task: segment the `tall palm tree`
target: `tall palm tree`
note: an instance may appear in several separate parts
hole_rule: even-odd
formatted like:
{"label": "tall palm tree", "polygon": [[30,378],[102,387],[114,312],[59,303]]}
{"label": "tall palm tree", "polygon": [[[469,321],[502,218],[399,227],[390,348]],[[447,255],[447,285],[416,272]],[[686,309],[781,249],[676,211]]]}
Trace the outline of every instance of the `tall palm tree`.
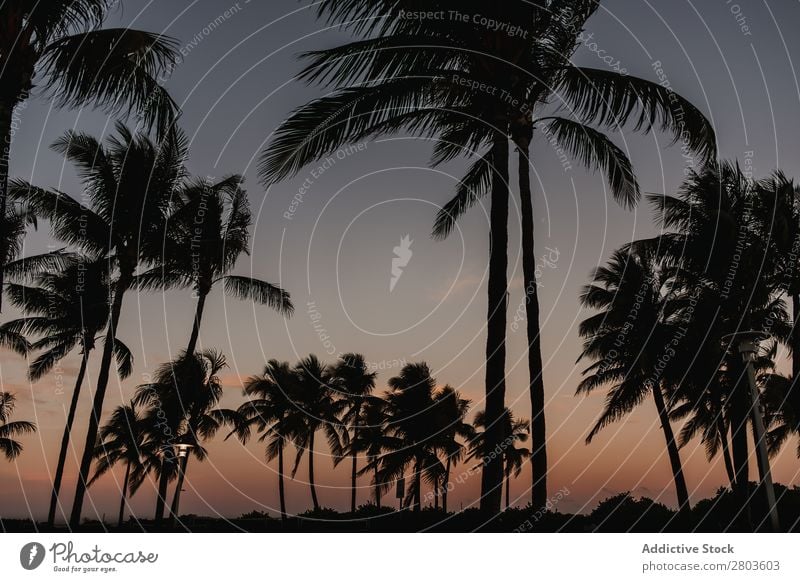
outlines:
{"label": "tall palm tree", "polygon": [[125,469],[118,516],[118,526],[122,525],[128,495],[133,496],[144,481],[153,463],[158,463],[158,457],[135,405],[132,401],[130,404],[116,407],[106,424],[101,427],[99,433],[99,442],[95,450],[96,465],[94,475],[89,482],[90,486],[119,463],[124,464]]}
{"label": "tall palm tree", "polygon": [[351,454],[365,453],[366,460],[366,466],[359,471],[359,476],[371,472],[372,476],[373,491],[376,507],[380,509],[382,488],[380,481],[378,460],[381,454],[385,449],[390,438],[387,434],[386,425],[388,421],[386,410],[386,402],[381,398],[372,396],[367,400],[361,410],[361,418],[358,433],[349,441],[348,448]]}
{"label": "tall palm tree", "polygon": [[[504,486],[506,497],[505,509],[510,509],[510,482],[512,478],[518,477],[522,470],[525,460],[530,457],[530,450],[523,447],[517,448],[517,444],[527,441],[530,434],[530,422],[525,419],[515,419],[513,413],[510,409],[506,409],[501,421],[502,432],[501,451],[500,456],[504,469]],[[480,411],[476,415],[473,423],[475,427],[485,429],[480,432],[475,432],[470,442],[470,450],[469,459],[481,459],[491,453],[491,449],[487,448],[485,437],[486,420],[484,411]]]}
{"label": "tall palm tree", "polygon": [[26,421],[11,421],[11,417],[15,407],[16,398],[13,394],[6,392],[0,392],[0,452],[9,460],[15,460],[23,450],[22,444],[14,438],[22,435],[32,433],[36,431],[36,424]]}
{"label": "tall palm tree", "polygon": [[582,305],[600,311],[581,322],[579,333],[585,339],[580,359],[589,359],[593,363],[583,372],[586,376],[579,386],[576,394],[589,394],[604,386],[610,386],[604,410],[587,437],[587,444],[605,427],[627,415],[649,395],[653,398],[666,443],[680,510],[689,510],[689,498],[677,444],[669,418],[671,404],[665,403],[664,392],[665,376],[659,365],[659,360],[664,361],[669,349],[676,350],[683,346],[673,344],[674,338],[680,338],[679,328],[674,319],[675,304],[668,300],[666,276],[660,271],[655,255],[630,251],[615,251],[607,265],[595,269],[592,283],[585,288],[581,296]]}
{"label": "tall palm tree", "polygon": [[315,434],[321,429],[325,434],[330,450],[334,456],[341,456],[343,438],[339,430],[341,423],[339,416],[346,408],[348,402],[336,398],[335,383],[331,368],[322,363],[315,355],[310,355],[299,362],[294,368],[297,379],[294,401],[296,406],[294,425],[296,429],[294,441],[297,451],[291,477],[294,477],[304,454],[308,451],[308,477],[314,511],[320,509],[315,485],[314,460]]}
{"label": "tall palm tree", "polygon": [[261,375],[248,378],[244,385],[245,393],[251,399],[240,406],[237,411],[239,421],[233,433],[245,444],[249,438],[251,429],[255,428],[256,432],[261,433],[260,442],[266,442],[265,456],[268,462],[278,458],[278,483],[280,510],[282,521],[287,518],[284,481],[284,450],[288,443],[292,442],[298,429],[297,422],[299,418],[293,396],[297,390],[297,375],[289,363],[270,359]]}
{"label": "tall palm tree", "polygon": [[274,285],[254,278],[230,274],[240,257],[249,253],[252,218],[246,192],[241,186],[242,176],[231,176],[215,183],[205,179],[189,182],[181,193],[177,208],[170,217],[162,263],[136,278],[140,288],[156,288],[191,287],[197,300],[191,333],[186,352],[192,354],[195,350],[207,297],[216,283],[224,283],[226,294],[245,300],[251,300],[270,307],[285,315],[291,315],[293,307],[287,292]]}
{"label": "tall palm tree", "polygon": [[[444,163],[466,152],[479,156],[459,186],[457,196],[441,210],[434,231],[444,237],[456,219],[485,193],[490,195],[490,252],[486,382],[487,414],[491,419],[488,438],[497,441],[496,424],[504,408],[504,385],[506,294],[509,136],[513,136],[524,163],[519,171],[523,188],[523,255],[530,352],[529,361],[534,427],[534,503],[546,501],[546,454],[538,323],[528,149],[533,123],[539,123],[566,149],[591,166],[606,170],[615,195],[627,202],[639,196],[626,154],[588,123],[617,127],[633,119],[638,129],[650,130],[656,123],[688,139],[689,148],[713,158],[714,134],[704,116],[688,102],[658,84],[631,77],[571,66],[567,59],[574,51],[583,24],[597,8],[597,0],[501,4],[440,0],[425,4],[425,10],[450,10],[466,15],[474,13],[503,22],[521,22],[531,34],[517,37],[463,21],[406,18],[402,13],[420,8],[415,1],[391,2],[362,0],[324,1],[318,4],[319,12],[369,38],[313,54],[303,77],[345,87],[298,109],[279,129],[262,162],[262,176],[268,183],[293,174],[305,165],[346,145],[382,133],[401,130],[439,139],[432,163]],[[483,472],[482,507],[499,512],[503,468],[491,459]],[[546,104],[555,95],[577,119],[532,113]],[[475,91],[472,87],[490,87],[490,91]]]}
{"label": "tall palm tree", "polygon": [[[340,420],[344,426],[342,433],[346,448],[349,441],[358,441],[360,426],[363,420],[362,411],[375,387],[377,372],[370,372],[363,355],[351,353],[340,355],[339,360],[332,369],[333,383],[340,396],[346,403],[346,409]],[[358,471],[357,463],[358,447],[349,447],[349,453],[352,459],[351,474],[351,512],[356,512],[356,491]],[[334,466],[339,463],[344,457],[338,456],[334,458]]]}
{"label": "tall palm tree", "polygon": [[403,478],[410,467],[412,474],[411,484],[407,493],[406,503],[413,501],[414,511],[422,510],[422,477],[435,485],[441,482],[445,470],[438,456],[440,448],[437,420],[437,410],[435,398],[436,383],[426,363],[404,365],[398,376],[388,379],[390,390],[386,395],[386,434],[382,442],[383,453],[374,463],[380,466],[377,477],[381,488],[385,490],[393,483]]}
{"label": "tall palm tree", "polygon": [[89,472],[111,368],[111,361],[125,294],[132,286],[137,269],[153,262],[159,257],[164,239],[165,223],[172,196],[181,184],[185,173],[183,165],[186,155],[186,140],[176,128],[155,141],[141,133],[135,134],[118,122],[117,135],[110,137],[105,146],[89,135],[69,131],[52,146],[76,166],[84,188],[88,207],[63,192],[35,187],[21,181],[15,181],[11,188],[12,198],[26,201],[35,213],[49,220],[54,236],[91,254],[106,256],[116,272],[113,287],[109,319],[92,410],[80,465],[78,480],[70,521],[72,529],[79,527]]}
{"label": "tall palm tree", "polygon": [[[180,459],[180,463],[176,467],[174,447],[182,444],[191,446],[191,454],[201,462],[208,455],[201,443],[211,438],[225,425],[236,426],[238,418],[235,411],[216,408],[222,395],[222,386],[218,373],[227,366],[225,356],[212,350],[205,350],[194,354],[183,353],[175,361],[164,364],[159,367],[151,383],[139,385],[133,403],[144,408],[143,418],[148,427],[149,437],[157,442],[162,452],[162,460],[158,467],[160,471],[159,478],[166,473],[169,478],[178,477],[172,505],[172,518],[177,519],[180,496],[187,469],[188,455]],[[166,503],[166,491],[159,491],[159,508]]]}
{"label": "tall palm tree", "polygon": [[446,514],[450,480],[450,473],[453,466],[461,461],[465,453],[465,444],[470,442],[475,436],[475,431],[473,425],[466,421],[471,401],[461,397],[461,393],[447,385],[435,393],[434,402],[437,417],[438,439],[440,441],[441,453],[445,458],[445,469],[440,486],[436,492],[437,504],[439,493],[441,494],[442,509]]}
{"label": "tall palm tree", "polygon": [[[58,459],[53,481],[47,524],[53,526],[74,421],[90,355],[97,339],[108,323],[110,285],[107,260],[84,257],[74,257],[64,271],[44,273],[38,277],[36,287],[7,283],[7,291],[13,305],[22,311],[25,316],[0,326],[0,332],[35,334],[42,337],[30,346],[33,351],[43,351],[30,365],[28,375],[32,382],[38,381],[52,370],[57,363],[78,347],[82,356],[72,395],[62,436]],[[133,358],[129,349],[120,340],[115,339],[114,353],[120,378],[127,378],[132,372]]]}
{"label": "tall palm tree", "polygon": [[[0,156],[0,220],[6,217],[12,125],[15,109],[29,98],[35,87],[40,87],[57,107],[97,106],[110,115],[131,111],[137,112],[146,124],[166,127],[175,117],[177,106],[157,79],[175,65],[178,56],[176,42],[164,36],[128,28],[101,28],[111,9],[117,5],[117,0],[53,0],[46,2],[31,2],[27,0],[5,0],[0,8],[0,140],[3,146]],[[0,289],[4,280],[0,269]]]}

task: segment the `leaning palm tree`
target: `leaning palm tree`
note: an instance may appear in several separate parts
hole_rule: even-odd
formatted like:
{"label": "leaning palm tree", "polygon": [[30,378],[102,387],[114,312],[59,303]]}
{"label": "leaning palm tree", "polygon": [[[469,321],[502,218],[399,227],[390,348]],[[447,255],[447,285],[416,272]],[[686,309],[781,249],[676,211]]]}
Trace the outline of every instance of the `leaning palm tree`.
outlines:
{"label": "leaning palm tree", "polygon": [[[225,356],[212,350],[205,350],[194,354],[183,353],[175,361],[160,365],[151,383],[139,385],[133,402],[144,409],[142,417],[148,428],[149,437],[156,441],[161,452],[162,460],[157,467],[161,484],[163,475],[167,475],[166,483],[177,476],[177,484],[173,498],[171,515],[175,520],[178,516],[180,494],[187,469],[188,455],[180,458],[178,464],[175,455],[175,445],[189,445],[192,454],[201,462],[208,455],[201,443],[212,438],[225,425],[235,426],[238,418],[235,411],[216,408],[222,395],[222,385],[218,373],[227,366]],[[162,508],[166,502],[166,491],[159,489],[157,507]]]}
{"label": "leaning palm tree", "polygon": [[[585,22],[597,9],[597,0],[488,4],[474,1],[436,0],[424,9],[450,11],[467,16],[463,20],[405,18],[404,13],[420,9],[415,1],[323,0],[317,8],[338,25],[350,26],[367,38],[339,47],[310,54],[311,62],[301,76],[344,87],[299,109],[279,128],[262,161],[262,176],[268,183],[294,174],[306,164],[331,154],[343,145],[391,131],[404,131],[439,139],[432,163],[443,163],[465,153],[479,157],[459,186],[457,195],[437,217],[434,234],[445,237],[457,218],[485,194],[490,194],[490,261],[488,291],[486,389],[490,439],[497,442],[496,422],[504,410],[507,243],[509,135],[521,153],[520,175],[523,200],[523,257],[528,321],[529,359],[534,443],[533,480],[535,505],[547,501],[544,409],[529,172],[529,149],[534,123],[589,166],[606,171],[615,197],[631,204],[639,195],[628,157],[592,124],[617,128],[632,120],[637,129],[649,130],[659,124],[687,142],[687,148],[713,158],[714,139],[710,124],[692,104],[656,83],[594,69],[574,67],[569,61]],[[503,468],[491,459],[482,474],[482,508],[499,512]],[[521,22],[528,34],[515,37],[478,25],[470,14],[505,22]],[[571,114],[556,116],[547,103],[556,100]]]}
{"label": "leaning palm tree", "polygon": [[176,128],[155,141],[141,133],[135,134],[118,122],[117,135],[110,137],[105,146],[89,135],[69,131],[52,146],[76,166],[84,188],[88,206],[62,192],[35,187],[21,181],[13,182],[10,193],[15,200],[25,200],[37,215],[49,220],[54,237],[78,247],[87,253],[106,257],[116,272],[112,289],[109,320],[91,414],[82,456],[70,523],[72,529],[79,526],[96,438],[111,370],[111,362],[125,295],[132,286],[137,269],[158,260],[164,238],[165,224],[172,197],[181,184],[185,173],[183,165],[186,155],[185,137]]}
{"label": "leaning palm tree", "polygon": [[[359,441],[360,424],[363,420],[362,411],[375,387],[377,372],[370,372],[363,355],[351,353],[340,355],[339,360],[332,370],[334,386],[342,399],[346,401],[347,408],[340,420],[344,426],[343,435],[346,448],[349,441]],[[349,447],[349,453],[352,459],[351,474],[351,512],[356,512],[356,491],[358,471],[357,463],[358,447]],[[344,457],[337,455],[334,459],[334,465],[338,465]]]}
{"label": "leaning palm tree", "polygon": [[249,253],[252,218],[246,192],[241,186],[242,176],[231,176],[215,183],[205,179],[189,182],[182,191],[176,208],[170,217],[167,233],[167,241],[161,263],[149,271],[136,278],[139,288],[169,288],[190,286],[197,301],[190,338],[186,350],[190,354],[195,351],[207,297],[215,284],[222,283],[228,295],[266,305],[285,315],[291,315],[293,307],[287,292],[276,286],[258,279],[230,274],[240,257]]}
{"label": "leaning palm tree", "polygon": [[582,322],[578,331],[585,341],[579,360],[588,359],[593,363],[583,372],[586,376],[578,386],[577,395],[587,395],[604,386],[609,387],[605,408],[586,438],[587,444],[605,427],[630,413],[648,396],[652,396],[664,436],[676,490],[679,509],[689,510],[689,498],[677,444],[669,418],[672,403],[664,402],[665,376],[659,362],[670,361],[668,354],[685,347],[673,341],[681,338],[680,327],[675,321],[676,303],[668,301],[667,280],[652,253],[631,251],[615,251],[607,265],[595,269],[592,283],[585,287],[580,299],[583,305],[600,311]]}
{"label": "leaning palm tree", "polygon": [[314,511],[320,509],[315,483],[314,462],[315,434],[321,429],[325,434],[331,453],[335,456],[341,456],[343,438],[339,430],[341,423],[339,416],[345,409],[347,402],[336,398],[337,394],[334,388],[335,381],[330,368],[323,363],[313,354],[299,362],[295,367],[295,373],[297,377],[296,391],[294,398],[296,407],[294,424],[297,428],[294,440],[297,452],[294,466],[291,473],[294,478],[304,454],[308,451],[308,477]]}
{"label": "leaning palm tree", "polygon": [[250,377],[244,384],[245,394],[252,398],[240,406],[237,412],[239,420],[233,433],[245,444],[249,438],[252,429],[261,434],[259,442],[266,442],[266,449],[265,453],[267,461],[278,459],[278,483],[280,510],[282,521],[287,518],[284,481],[284,451],[287,444],[293,441],[294,436],[301,427],[296,424],[299,419],[293,397],[297,390],[297,375],[288,362],[280,362],[270,359],[261,375]]}
{"label": "leaning palm tree", "polygon": [[[0,157],[0,220],[6,216],[9,172],[9,145],[12,141],[12,126],[15,109],[29,98],[35,88],[40,87],[54,104],[61,107],[77,107],[96,106],[111,115],[135,110],[146,125],[166,127],[174,118],[178,107],[157,80],[175,65],[178,55],[175,41],[157,34],[126,28],[100,28],[111,9],[117,5],[117,0],[51,0],[47,2],[31,2],[27,0],[5,0],[0,8],[0,87],[0,143],[4,144],[5,152]],[[0,287],[3,287],[4,275],[0,269]]]}
{"label": "leaning palm tree", "polygon": [[9,460],[15,460],[23,450],[22,444],[14,438],[22,435],[32,433],[36,431],[36,425],[27,421],[11,421],[11,417],[15,407],[16,399],[13,394],[6,392],[0,392],[0,452]]}
{"label": "leaning palm tree", "polygon": [[[62,272],[46,273],[39,276],[35,287],[7,283],[7,291],[14,306],[23,312],[24,317],[10,321],[0,327],[0,336],[9,333],[37,334],[41,338],[31,344],[31,350],[43,352],[30,364],[28,375],[32,382],[38,381],[51,371],[54,366],[77,347],[80,351],[81,360],[66,419],[53,481],[47,524],[53,526],[74,421],[90,355],[94,348],[97,337],[107,326],[109,311],[108,299],[110,288],[108,262],[104,259],[93,259],[86,257],[73,257],[69,266]],[[120,378],[127,378],[132,371],[133,359],[131,352],[120,340],[115,339],[114,351]]]}
{"label": "leaning palm tree", "polygon": [[134,403],[117,407],[105,425],[100,428],[99,435],[100,442],[95,449],[96,466],[94,475],[89,482],[90,486],[118,464],[123,464],[125,469],[118,516],[118,528],[123,523],[125,507],[129,496],[133,496],[146,478],[152,464],[158,462],[158,457]]}

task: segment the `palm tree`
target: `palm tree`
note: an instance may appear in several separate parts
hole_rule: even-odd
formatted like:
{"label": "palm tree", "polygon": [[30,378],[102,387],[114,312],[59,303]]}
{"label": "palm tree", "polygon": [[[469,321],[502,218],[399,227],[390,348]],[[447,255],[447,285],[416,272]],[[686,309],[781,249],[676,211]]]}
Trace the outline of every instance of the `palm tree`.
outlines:
{"label": "palm tree", "polygon": [[[27,0],[5,0],[0,8],[0,20],[3,24],[0,39],[0,140],[3,146],[0,156],[0,220],[6,217],[12,125],[15,109],[29,98],[34,87],[41,87],[56,106],[63,107],[97,106],[110,115],[136,110],[146,124],[166,127],[174,118],[178,108],[157,79],[176,64],[178,55],[175,41],[157,34],[126,28],[100,29],[111,9],[117,5],[117,0],[56,0],[32,3]],[[4,280],[0,269],[0,289]]]}
{"label": "palm tree", "polygon": [[607,265],[595,269],[592,283],[585,288],[581,296],[582,305],[600,311],[581,322],[579,333],[584,339],[583,351],[579,359],[589,359],[593,362],[584,372],[586,376],[577,389],[577,395],[589,394],[604,386],[609,386],[606,404],[602,413],[586,439],[587,444],[605,427],[629,414],[648,394],[652,395],[664,435],[680,510],[689,510],[689,498],[677,444],[669,418],[670,406],[664,400],[665,375],[658,361],[669,361],[669,350],[680,349],[680,329],[674,319],[676,304],[669,301],[665,286],[667,282],[653,255],[629,251],[615,251]]}
{"label": "palm tree", "polygon": [[294,437],[297,453],[292,473],[294,478],[304,454],[308,450],[308,467],[309,483],[314,511],[320,510],[315,486],[314,459],[315,435],[321,428],[324,432],[333,456],[342,456],[342,438],[338,429],[340,423],[339,416],[344,410],[347,404],[345,400],[336,400],[335,381],[331,369],[320,361],[314,354],[299,361],[294,370],[297,377],[296,391],[294,398],[296,409],[293,424],[297,428]]}
{"label": "palm tree", "polygon": [[[334,385],[341,398],[346,401],[347,408],[340,420],[344,426],[343,435],[346,447],[349,441],[359,441],[360,424],[363,420],[362,411],[374,389],[377,376],[377,372],[370,372],[363,355],[351,353],[341,355],[332,372]],[[358,470],[357,463],[358,447],[349,447],[349,453],[352,459],[351,478],[351,512],[356,512],[356,491]],[[334,458],[334,465],[338,464],[344,458],[340,456]]]}
{"label": "palm tree", "polygon": [[261,433],[260,442],[266,442],[266,458],[268,462],[278,457],[278,484],[281,519],[287,518],[284,481],[284,450],[288,443],[292,442],[299,427],[294,424],[298,419],[297,410],[293,397],[297,390],[297,376],[289,363],[270,360],[266,365],[262,375],[250,377],[244,384],[245,394],[252,398],[240,406],[237,412],[240,420],[233,433],[244,443],[249,439],[251,428],[255,428],[257,432]]}
{"label": "palm tree", "polygon": [[[188,462],[188,455],[181,457],[179,466],[175,466],[175,445],[190,445],[192,454],[200,461],[204,460],[207,454],[201,443],[211,438],[225,425],[237,426],[238,417],[235,411],[216,408],[222,395],[222,386],[218,373],[227,366],[225,356],[212,350],[205,350],[194,354],[183,353],[174,361],[159,366],[152,382],[138,386],[134,403],[145,408],[143,418],[148,428],[148,436],[157,442],[162,452],[162,460],[158,467],[160,483],[164,474],[168,475],[167,482],[176,475],[178,480],[173,498],[171,515],[173,519],[178,518],[179,501]],[[159,490],[157,506],[162,508],[166,499],[166,491]]]}
{"label": "palm tree", "polygon": [[[440,486],[436,491],[436,502],[438,506],[438,496],[441,491],[442,509],[446,514],[451,468],[463,458],[465,451],[465,444],[471,441],[475,435],[474,427],[465,420],[470,406],[470,400],[461,397],[461,394],[450,386],[446,385],[434,395],[437,418],[438,438],[440,442],[441,452],[445,458],[445,469]],[[459,437],[465,442],[459,442]]]}
{"label": "palm tree", "polygon": [[[510,502],[510,480],[519,476],[525,461],[530,457],[530,450],[526,448],[517,448],[515,444],[527,441],[530,434],[530,422],[525,419],[515,419],[513,413],[510,409],[506,409],[502,418],[501,423],[503,438],[501,442],[501,451],[500,456],[504,470],[504,485],[506,496],[505,508],[509,510]],[[473,437],[470,442],[470,450],[469,459],[483,459],[492,452],[486,445],[485,433],[486,420],[484,411],[480,411],[476,415],[473,423],[475,427],[484,428],[484,431],[474,433]]]}
{"label": "palm tree", "polygon": [[172,130],[155,142],[142,133],[134,134],[119,122],[116,126],[118,135],[110,137],[105,146],[89,135],[69,131],[52,146],[76,166],[89,202],[87,207],[65,193],[35,187],[19,180],[12,183],[11,194],[14,199],[26,200],[36,214],[49,220],[54,236],[91,254],[105,256],[116,271],[113,287],[109,320],[91,414],[82,456],[70,523],[72,529],[79,526],[89,472],[111,368],[111,363],[124,296],[132,286],[137,268],[155,261],[160,253],[164,239],[165,223],[172,196],[183,180],[186,149],[185,138],[178,130]]}
{"label": "palm tree", "polygon": [[19,436],[35,432],[36,428],[36,424],[26,421],[12,421],[10,420],[15,407],[16,398],[13,394],[6,392],[0,392],[0,450],[7,459],[12,460],[16,459],[23,450],[21,443],[14,439]]}
{"label": "palm tree", "polygon": [[439,439],[435,396],[436,383],[426,363],[404,365],[398,376],[389,379],[388,383],[391,390],[386,394],[386,433],[382,441],[383,454],[373,463],[380,466],[377,476],[378,482],[383,490],[404,477],[410,467],[413,479],[407,493],[406,504],[413,499],[414,511],[422,510],[422,477],[435,485],[440,482],[446,471],[437,454],[441,448]]}
{"label": "palm tree", "polygon": [[[78,347],[81,354],[81,361],[74,387],[63,433],[54,477],[48,514],[48,525],[53,526],[75,416],[90,354],[94,348],[97,337],[107,325],[109,312],[108,300],[110,288],[108,262],[104,259],[93,259],[86,257],[73,257],[68,267],[62,272],[44,273],[37,278],[37,287],[7,283],[7,291],[13,305],[22,311],[26,316],[6,323],[0,329],[0,336],[6,333],[32,333],[42,337],[30,346],[33,351],[44,350],[30,365],[28,376],[33,383],[48,374],[57,363]],[[114,352],[120,377],[127,378],[132,372],[133,358],[129,349],[119,340],[115,340]]]}
{"label": "palm tree", "polygon": [[125,470],[118,517],[118,527],[122,525],[128,495],[133,496],[144,481],[153,463],[158,463],[158,457],[134,403],[117,407],[107,422],[99,431],[100,442],[95,449],[96,466],[94,475],[88,484],[91,485],[119,463],[124,464]]}
{"label": "palm tree", "polygon": [[170,218],[162,263],[138,277],[137,282],[140,288],[156,288],[191,287],[197,300],[191,335],[186,350],[190,354],[195,351],[206,300],[214,284],[223,283],[227,294],[245,300],[251,300],[270,307],[285,315],[291,315],[293,307],[287,292],[269,283],[249,277],[230,275],[240,256],[249,253],[252,218],[246,193],[241,187],[242,177],[232,176],[215,183],[203,179],[187,184],[181,193],[179,205]]}
{"label": "palm tree", "polygon": [[380,482],[378,458],[385,449],[389,439],[386,429],[387,418],[386,409],[386,402],[380,397],[369,397],[362,408],[357,434],[350,441],[348,447],[350,453],[356,455],[362,451],[365,455],[367,464],[359,473],[359,476],[371,471],[375,503],[377,508],[381,508],[381,495],[382,487]]}
{"label": "palm tree", "polygon": [[[760,380],[763,387],[763,402],[765,410],[765,423],[769,429],[767,441],[770,456],[776,455],[789,438],[793,435],[800,435],[800,392],[796,387],[792,378],[778,374],[772,373],[761,375]],[[800,444],[798,444],[797,455],[800,459]]]}
{"label": "palm tree", "polygon": [[[501,4],[438,1],[427,9],[495,16],[499,22],[523,22],[532,34],[516,38],[476,25],[444,20],[404,18],[402,12],[417,9],[415,2],[373,2],[368,0],[324,1],[317,8],[340,26],[343,21],[368,38],[326,51],[311,53],[311,63],[302,74],[307,79],[348,86],[298,109],[279,129],[262,162],[262,176],[268,183],[293,174],[305,165],[332,153],[344,144],[358,142],[377,134],[404,129],[427,137],[441,136],[432,163],[440,164],[467,152],[479,157],[460,184],[456,197],[441,210],[435,228],[436,236],[446,236],[455,220],[485,193],[490,195],[490,252],[486,382],[487,414],[491,419],[488,438],[497,442],[496,422],[504,410],[504,392],[508,191],[508,139],[511,134],[520,151],[523,204],[523,255],[530,352],[529,361],[534,427],[534,503],[546,501],[546,454],[533,239],[528,150],[534,121],[542,124],[563,147],[591,166],[606,170],[616,197],[629,201],[639,196],[627,156],[601,133],[586,124],[621,126],[633,118],[638,129],[650,130],[657,121],[679,137],[688,136],[689,148],[713,158],[713,131],[703,115],[683,99],[659,85],[641,79],[572,66],[563,56],[573,54],[582,25],[597,8],[597,1]],[[483,472],[482,507],[499,512],[503,468],[492,459]],[[579,120],[532,113],[555,95]],[[489,87],[491,91],[475,91],[471,87]]]}

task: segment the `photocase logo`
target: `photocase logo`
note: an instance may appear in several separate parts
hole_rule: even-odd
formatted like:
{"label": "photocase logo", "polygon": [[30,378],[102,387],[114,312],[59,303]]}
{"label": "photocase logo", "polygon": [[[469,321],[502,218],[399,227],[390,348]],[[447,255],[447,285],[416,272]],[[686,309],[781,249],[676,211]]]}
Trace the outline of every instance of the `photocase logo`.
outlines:
{"label": "photocase logo", "polygon": [[44,546],[42,544],[35,542],[30,542],[23,546],[20,552],[20,562],[23,568],[27,570],[34,570],[42,564],[46,554]]}
{"label": "photocase logo", "polygon": [[403,270],[408,264],[413,255],[413,253],[410,248],[413,242],[410,238],[410,235],[406,235],[401,238],[399,246],[394,247],[393,251],[395,256],[392,260],[390,287],[390,292],[392,292],[403,273]]}

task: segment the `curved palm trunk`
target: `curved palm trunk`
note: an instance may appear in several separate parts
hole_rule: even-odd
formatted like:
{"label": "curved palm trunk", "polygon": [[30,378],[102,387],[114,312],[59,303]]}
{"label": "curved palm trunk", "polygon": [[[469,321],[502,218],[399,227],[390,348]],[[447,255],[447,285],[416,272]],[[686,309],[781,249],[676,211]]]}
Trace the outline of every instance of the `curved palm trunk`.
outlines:
{"label": "curved palm trunk", "polygon": [[449,480],[451,468],[451,457],[448,455],[446,463],[445,473],[443,481],[442,496],[442,508],[445,513],[447,513],[447,501],[449,485]]}
{"label": "curved palm trunk", "polygon": [[547,472],[548,468],[546,442],[545,405],[541,348],[540,314],[538,296],[538,284],[536,276],[536,265],[534,232],[535,226],[533,212],[529,159],[532,131],[529,127],[525,133],[517,138],[520,194],[522,253],[528,350],[529,389],[531,405],[531,436],[532,502],[534,508],[542,508],[546,505],[548,497],[547,486]]}
{"label": "curved palm trunk", "polygon": [[63,476],[74,420],[79,400],[80,392],[85,376],[90,351],[84,342],[83,352],[80,366],[68,412],[66,423],[62,437],[60,450],[52,488],[47,524],[51,527],[54,525],[56,509],[58,504],[59,494]]}
{"label": "curved palm trunk", "polygon": [[189,458],[187,454],[179,460],[179,472],[175,491],[171,508],[171,521],[174,523],[179,517],[179,513],[180,499],[183,486]]}
{"label": "curved palm trunk", "polygon": [[130,272],[120,273],[120,277],[115,287],[111,312],[111,316],[105,340],[100,370],[96,387],[94,400],[82,456],[70,520],[70,528],[74,530],[80,526],[82,510],[95,445],[106,391],[109,379],[117,328],[121,313],[124,296],[129,287],[131,279]]}
{"label": "curved palm trunk", "polygon": [[131,467],[130,462],[126,462],[126,469],[121,497],[118,518],[118,527],[121,527],[123,523],[126,500],[129,482]]}
{"label": "curved palm trunk", "polygon": [[727,476],[732,490],[735,485],[735,477],[732,460],[730,454],[730,449],[727,436],[727,432],[720,412],[720,418],[718,418],[717,429],[721,443],[723,460]]}
{"label": "curved palm trunk", "polygon": [[[5,231],[5,225],[8,194],[9,168],[9,163],[11,139],[11,128],[13,115],[14,105],[0,103],[0,232]],[[4,265],[0,265],[0,313],[2,310],[2,301],[4,285]]]}
{"label": "curved palm trunk", "polygon": [[186,354],[193,354],[195,351],[199,336],[199,331],[203,315],[206,300],[208,292],[204,293],[201,292],[198,297],[196,307],[190,339],[186,349]]}
{"label": "curved palm trunk", "polygon": [[281,518],[284,522],[287,517],[285,500],[284,477],[284,456],[283,451],[285,443],[281,442],[278,453],[278,457],[279,495]]}
{"label": "curved palm trunk", "polygon": [[[491,196],[487,331],[485,380],[486,398],[485,414],[486,420],[485,440],[486,450],[490,452],[501,446],[501,430],[500,422],[505,406],[505,384],[507,289],[508,206],[509,202],[508,173],[509,154],[507,137],[504,131],[505,121],[497,121],[499,126],[493,138],[492,153],[493,170]],[[480,509],[485,512],[497,514],[501,511],[503,471],[502,460],[498,454],[487,454],[483,461]]]}
{"label": "curved palm trunk", "polygon": [[314,477],[314,449],[315,431],[313,431],[310,436],[309,441],[308,461],[309,477],[309,482],[313,506],[314,510],[319,510],[320,508],[316,492]]}
{"label": "curved palm trunk", "polygon": [[652,388],[653,395],[659,418],[665,438],[667,449],[676,490],[679,507],[679,511],[688,511],[690,508],[688,492],[682,468],[679,452],[660,387],[657,385]]}

